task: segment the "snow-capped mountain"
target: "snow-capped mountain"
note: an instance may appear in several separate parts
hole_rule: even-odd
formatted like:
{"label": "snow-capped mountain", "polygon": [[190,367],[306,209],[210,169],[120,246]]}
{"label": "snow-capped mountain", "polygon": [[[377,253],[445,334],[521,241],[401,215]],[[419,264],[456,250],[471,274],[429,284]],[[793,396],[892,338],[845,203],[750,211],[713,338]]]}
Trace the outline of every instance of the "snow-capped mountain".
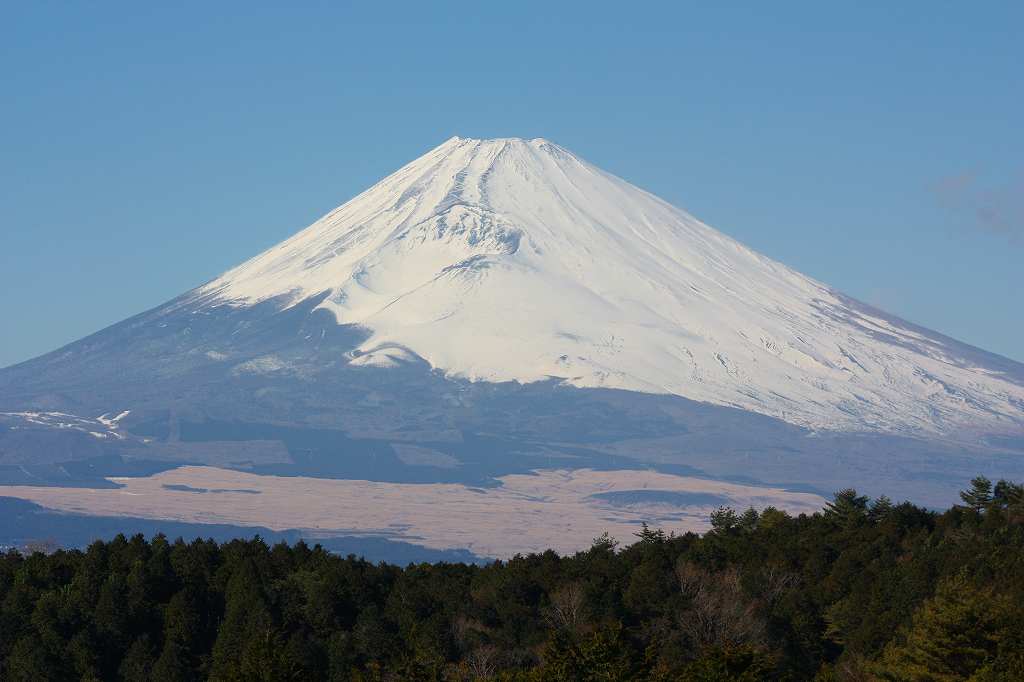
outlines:
{"label": "snow-capped mountain", "polygon": [[463,139],[456,136],[409,164],[291,238],[217,278],[180,302],[181,307],[250,306],[270,299],[285,307],[325,294],[317,307],[329,311],[339,324],[357,324],[371,333],[348,358],[352,364],[388,366],[417,356],[447,374],[473,380],[530,382],[553,377],[578,387],[607,387],[664,394],[757,412],[811,428],[936,434],[1019,430],[1024,422],[1024,371],[1017,365],[873,310],[750,249],[652,195],[593,166],[562,147],[542,139]]}
{"label": "snow-capped mountain", "polygon": [[46,355],[0,371],[0,459],[0,484],[115,485],[105,478],[150,473],[188,463],[283,476],[478,485],[535,469],[646,469],[823,494],[844,486],[941,505],[953,501],[961,484],[976,474],[1024,478],[1024,366],[877,311],[744,246],[664,202],[545,140],[452,138],[280,244],[193,291]]}

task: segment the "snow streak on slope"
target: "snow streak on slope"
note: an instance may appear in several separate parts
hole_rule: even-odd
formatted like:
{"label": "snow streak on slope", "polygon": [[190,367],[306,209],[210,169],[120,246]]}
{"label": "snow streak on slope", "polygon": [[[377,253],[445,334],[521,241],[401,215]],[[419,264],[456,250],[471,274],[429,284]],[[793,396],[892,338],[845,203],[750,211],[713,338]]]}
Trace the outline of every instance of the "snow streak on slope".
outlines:
{"label": "snow streak on slope", "polygon": [[933,434],[967,430],[1019,432],[1024,426],[1024,374],[1020,366],[874,311],[740,244],[672,206],[543,139],[462,139],[453,137],[299,233],[194,292],[190,305],[249,305],[278,297],[289,305],[327,291],[321,307],[332,311],[340,324],[358,324],[373,332],[350,361],[387,367],[415,354],[449,374],[484,381],[532,381],[555,377],[580,387],[609,387],[680,396],[750,410],[816,428]]}

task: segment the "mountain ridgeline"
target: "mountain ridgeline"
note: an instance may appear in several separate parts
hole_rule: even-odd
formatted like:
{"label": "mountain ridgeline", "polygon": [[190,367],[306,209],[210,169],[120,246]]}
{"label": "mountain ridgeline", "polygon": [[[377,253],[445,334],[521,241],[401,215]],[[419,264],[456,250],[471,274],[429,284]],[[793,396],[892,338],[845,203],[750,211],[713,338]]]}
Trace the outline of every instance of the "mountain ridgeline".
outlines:
{"label": "mountain ridgeline", "polygon": [[[403,481],[492,482],[497,475],[533,470],[555,455],[568,466],[649,467],[824,493],[850,483],[874,495],[893,494],[938,506],[954,501],[959,482],[980,471],[994,477],[1024,478],[1024,366],[875,310],[750,249],[669,204],[543,139],[449,139],[282,243],[176,299],[42,357],[0,371],[0,484],[105,485],[106,477],[191,463],[277,473]],[[403,460],[401,446],[433,451],[438,466]]]}
{"label": "mountain ridgeline", "polygon": [[565,557],[549,551],[478,566],[454,563],[391,565],[338,556],[303,543],[268,545],[259,538],[224,543],[119,537],[78,551],[0,555],[0,678],[11,681],[64,680],[461,680],[613,681],[642,680],[744,681],[777,680],[959,680],[1008,682],[1024,678],[1024,487],[978,477],[961,496],[963,503],[941,514],[909,504],[865,497],[850,488],[839,492],[821,513],[794,517],[775,509],[714,512],[710,533],[675,536],[643,525],[626,548],[604,535],[587,550]]}

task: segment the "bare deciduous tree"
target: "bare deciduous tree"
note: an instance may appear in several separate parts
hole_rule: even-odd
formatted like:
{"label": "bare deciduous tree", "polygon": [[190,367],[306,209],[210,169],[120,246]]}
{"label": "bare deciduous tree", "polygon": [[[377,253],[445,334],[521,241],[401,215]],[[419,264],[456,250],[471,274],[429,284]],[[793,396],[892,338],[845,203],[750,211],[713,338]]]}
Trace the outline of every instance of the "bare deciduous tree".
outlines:
{"label": "bare deciduous tree", "polygon": [[497,647],[490,645],[485,645],[475,649],[467,656],[466,661],[469,670],[474,680],[484,680],[491,679],[497,671],[498,667],[497,663],[500,653]]}
{"label": "bare deciduous tree", "polygon": [[681,615],[680,624],[683,630],[699,648],[714,646],[763,645],[766,626],[759,601],[747,598],[742,589],[739,571],[732,567],[718,573],[711,573],[690,562],[680,562],[676,571],[681,591],[689,597],[693,608]]}
{"label": "bare deciduous tree", "polygon": [[560,629],[576,630],[583,624],[585,617],[585,602],[583,586],[577,581],[564,585],[550,595],[550,605],[546,614],[548,620],[552,627]]}
{"label": "bare deciduous tree", "polygon": [[770,564],[761,571],[761,576],[764,586],[764,598],[769,605],[774,605],[778,601],[785,591],[795,586],[799,581],[799,575],[794,572],[776,564]]}

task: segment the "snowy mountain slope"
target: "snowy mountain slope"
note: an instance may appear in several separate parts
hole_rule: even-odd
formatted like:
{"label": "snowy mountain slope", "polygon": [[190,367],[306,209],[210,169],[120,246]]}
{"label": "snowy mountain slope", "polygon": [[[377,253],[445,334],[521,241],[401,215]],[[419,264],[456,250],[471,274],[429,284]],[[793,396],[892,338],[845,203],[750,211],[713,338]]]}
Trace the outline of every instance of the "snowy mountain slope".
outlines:
{"label": "snowy mountain slope", "polygon": [[1024,367],[878,312],[751,250],[666,203],[545,140],[452,138],[287,240],[173,303],[175,309],[194,312],[272,302],[283,309],[322,296],[317,308],[331,312],[340,325],[360,325],[369,335],[345,360],[355,366],[394,366],[418,357],[451,376],[473,380],[530,382],[555,377],[572,386],[617,388],[682,397],[752,411],[811,428],[923,435],[1024,432]]}

